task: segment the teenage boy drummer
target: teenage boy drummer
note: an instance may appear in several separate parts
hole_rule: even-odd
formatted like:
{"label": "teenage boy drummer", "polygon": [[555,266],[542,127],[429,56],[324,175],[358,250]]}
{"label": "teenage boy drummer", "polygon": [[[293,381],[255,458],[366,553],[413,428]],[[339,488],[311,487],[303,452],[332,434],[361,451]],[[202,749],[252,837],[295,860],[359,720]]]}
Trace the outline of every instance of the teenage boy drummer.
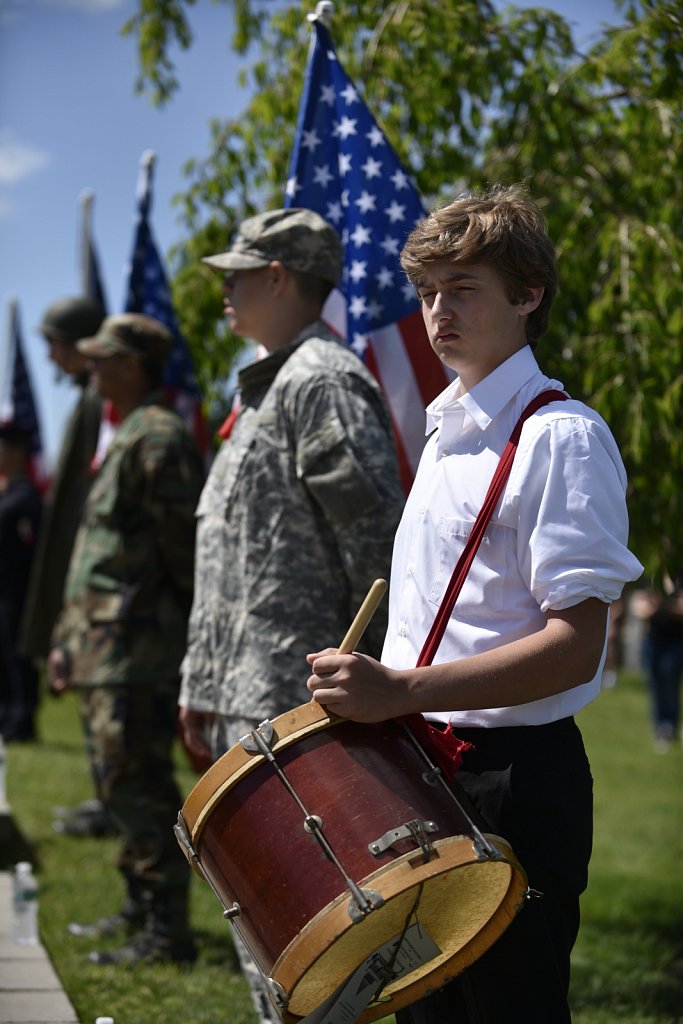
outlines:
{"label": "teenage boy drummer", "polygon": [[574,715],[599,694],[610,604],[619,597],[626,582],[639,578],[643,568],[627,548],[626,476],[616,443],[602,417],[578,400],[556,401],[533,414],[523,428],[511,474],[449,620],[433,664],[416,669],[417,659],[509,436],[526,406],[542,391],[564,387],[542,374],[532,351],[546,329],[557,284],[556,259],[542,216],[521,187],[497,188],[482,196],[464,196],[418,223],[403,249],[402,264],[420,297],[430,344],[457,378],[427,409],[428,440],[396,538],[392,564],[388,630],[380,663],[362,654],[339,656],[332,650],[310,654],[312,698],[345,717],[366,723],[417,712],[473,744],[457,777],[494,832],[506,837],[526,870],[530,885],[544,896],[530,901],[497,943],[469,969],[440,991],[396,1015],[400,1022],[439,1024],[523,1021],[527,1024],[563,1024],[571,1019],[568,1000],[570,954],[579,926],[579,896],[586,884],[592,833],[592,784],[589,766]]}

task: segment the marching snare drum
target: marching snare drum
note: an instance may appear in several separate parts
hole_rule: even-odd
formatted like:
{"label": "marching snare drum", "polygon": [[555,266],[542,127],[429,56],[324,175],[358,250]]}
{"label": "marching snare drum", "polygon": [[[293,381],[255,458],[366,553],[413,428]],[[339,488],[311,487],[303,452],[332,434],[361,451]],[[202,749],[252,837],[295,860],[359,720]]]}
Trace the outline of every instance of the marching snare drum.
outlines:
{"label": "marching snare drum", "polygon": [[411,923],[430,941],[431,957],[387,978],[380,995],[357,1018],[363,1024],[389,1014],[444,984],[480,956],[504,931],[525,901],[526,876],[506,840],[490,834],[458,785],[445,782],[407,728],[392,721],[368,726],[330,716],[314,701],[265,723],[225,753],[197,783],[180,812],[175,834],[186,856],[213,889],[265,977],[285,1021],[291,1024],[315,1010],[371,956],[393,938],[401,939]]}

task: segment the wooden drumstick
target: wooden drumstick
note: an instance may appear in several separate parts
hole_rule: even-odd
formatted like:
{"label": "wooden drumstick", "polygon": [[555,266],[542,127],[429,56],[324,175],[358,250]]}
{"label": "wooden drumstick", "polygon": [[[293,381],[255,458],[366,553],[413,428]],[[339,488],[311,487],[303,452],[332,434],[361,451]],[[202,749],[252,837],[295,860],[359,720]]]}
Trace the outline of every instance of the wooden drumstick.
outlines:
{"label": "wooden drumstick", "polygon": [[353,621],[338,649],[338,654],[347,654],[355,650],[378,606],[387,589],[387,581],[383,579],[377,579],[372,585]]}

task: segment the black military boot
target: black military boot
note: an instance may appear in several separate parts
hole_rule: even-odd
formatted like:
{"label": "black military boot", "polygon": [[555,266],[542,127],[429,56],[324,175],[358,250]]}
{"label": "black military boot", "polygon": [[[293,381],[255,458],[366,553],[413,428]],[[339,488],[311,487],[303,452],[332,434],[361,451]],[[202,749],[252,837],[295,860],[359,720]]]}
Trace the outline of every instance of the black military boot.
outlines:
{"label": "black military boot", "polygon": [[128,891],[126,899],[120,911],[113,915],[101,918],[91,923],[70,922],[67,926],[67,930],[71,935],[82,938],[95,939],[118,935],[133,936],[144,931],[148,921],[149,911],[149,895],[137,882],[128,879],[127,886]]}
{"label": "black military boot", "polygon": [[77,837],[106,837],[118,835],[118,831],[114,825],[102,802],[98,799],[92,798],[72,808],[64,807],[57,807],[53,808],[54,820],[52,826],[53,830],[59,833]]}
{"label": "black military boot", "polygon": [[112,951],[94,951],[88,955],[90,962],[103,966],[135,966],[139,964],[147,964],[167,962],[190,966],[197,960],[197,948],[188,926],[188,901],[186,892],[152,895],[147,923],[145,929],[120,948]]}

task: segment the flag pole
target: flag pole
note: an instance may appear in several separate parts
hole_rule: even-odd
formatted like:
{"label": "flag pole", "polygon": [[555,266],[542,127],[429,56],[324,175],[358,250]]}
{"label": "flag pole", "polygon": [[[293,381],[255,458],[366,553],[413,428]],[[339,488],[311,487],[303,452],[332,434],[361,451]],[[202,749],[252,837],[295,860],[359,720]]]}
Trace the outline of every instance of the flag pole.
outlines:
{"label": "flag pole", "polygon": [[94,202],[94,192],[90,189],[85,189],[81,194],[80,198],[81,210],[81,237],[79,258],[80,268],[81,290],[83,294],[87,294],[88,286],[88,249],[89,245],[92,210]]}
{"label": "flag pole", "polygon": [[143,173],[141,180],[141,184],[142,194],[149,193],[151,179],[154,171],[157,155],[155,151],[150,149],[143,152],[140,162],[140,167]]}
{"label": "flag pole", "polygon": [[334,4],[329,0],[319,0],[316,6],[315,13],[307,16],[309,22],[319,21],[329,30],[331,30],[332,22],[334,11]]}
{"label": "flag pole", "polygon": [[14,327],[17,305],[17,299],[12,296],[8,299],[7,308],[7,325],[6,340],[2,365],[2,372],[0,378],[0,422],[4,421],[5,413],[5,403],[7,395],[7,391],[12,354],[12,347],[14,336]]}

